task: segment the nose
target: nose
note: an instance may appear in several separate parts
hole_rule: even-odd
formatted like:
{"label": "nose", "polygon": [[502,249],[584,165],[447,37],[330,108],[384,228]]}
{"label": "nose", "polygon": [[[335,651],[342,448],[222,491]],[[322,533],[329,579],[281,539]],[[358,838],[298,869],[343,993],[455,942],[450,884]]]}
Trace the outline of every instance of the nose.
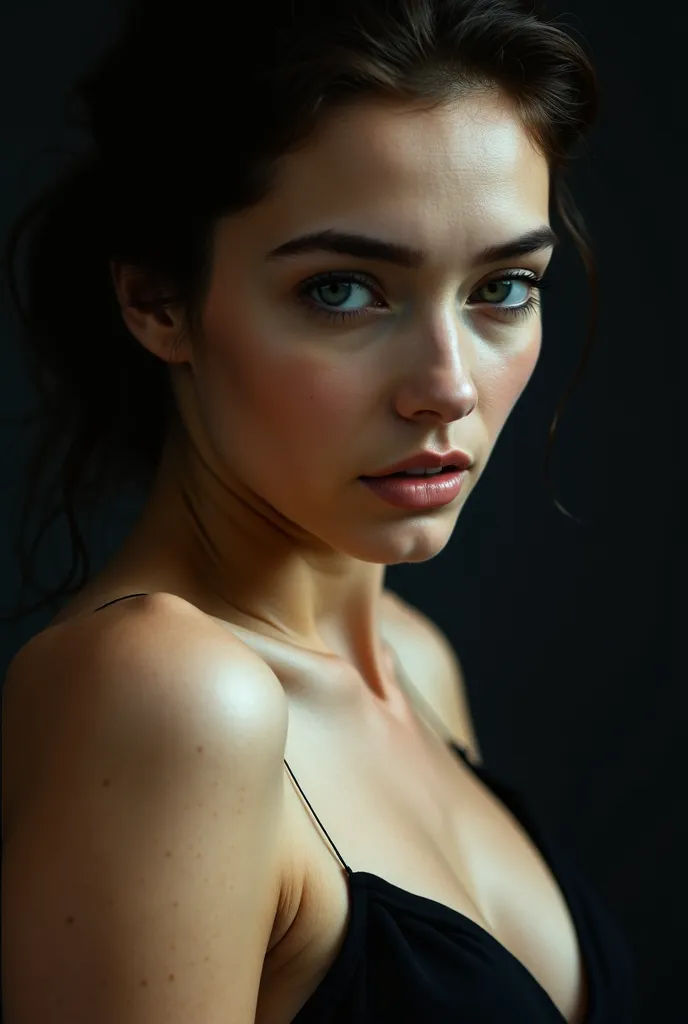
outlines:
{"label": "nose", "polygon": [[454,317],[446,317],[416,343],[413,361],[397,394],[397,412],[406,419],[426,419],[447,423],[464,418],[474,410],[478,399],[477,390],[471,374],[471,346],[467,335],[462,337]]}

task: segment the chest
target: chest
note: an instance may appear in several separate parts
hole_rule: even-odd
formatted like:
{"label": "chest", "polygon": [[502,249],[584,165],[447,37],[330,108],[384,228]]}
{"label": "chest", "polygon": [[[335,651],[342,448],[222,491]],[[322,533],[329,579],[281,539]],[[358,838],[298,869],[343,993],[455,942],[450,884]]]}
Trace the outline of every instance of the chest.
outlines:
{"label": "chest", "polygon": [[[286,759],[328,835],[351,870],[371,872],[402,889],[443,904],[477,923],[521,962],[545,990],[569,1024],[584,1024],[587,1004],[587,988],[576,936],[564,899],[539,852],[513,815],[440,739],[422,726],[414,733],[364,727],[348,747],[343,733],[319,741],[297,715],[287,743]],[[287,1024],[328,976],[346,935],[350,911],[348,877],[307,803],[285,769],[284,841],[287,870],[281,935],[266,959],[256,1019],[259,1024]]]}

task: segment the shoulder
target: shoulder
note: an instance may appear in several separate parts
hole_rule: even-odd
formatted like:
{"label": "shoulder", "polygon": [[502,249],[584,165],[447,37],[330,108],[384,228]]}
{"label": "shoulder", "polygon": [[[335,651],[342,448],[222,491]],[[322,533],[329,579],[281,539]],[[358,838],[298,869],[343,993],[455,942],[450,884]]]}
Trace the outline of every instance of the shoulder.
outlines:
{"label": "shoulder", "polygon": [[60,700],[68,700],[73,690],[82,689],[81,697],[95,685],[105,686],[116,681],[117,691],[125,700],[141,688],[169,701],[180,700],[185,703],[213,699],[223,701],[223,686],[231,682],[235,694],[245,684],[246,700],[232,703],[228,710],[248,715],[253,711],[263,712],[262,703],[286,705],[283,690],[276,675],[262,658],[230,630],[183,599],[169,593],[154,593],[111,605],[94,613],[81,615],[41,631],[20,650],[10,664],[7,676],[8,699],[39,686],[41,678],[47,679],[42,697],[55,690],[59,676]]}
{"label": "shoulder", "polygon": [[[134,685],[142,680],[141,672],[157,675],[164,671],[170,687],[176,682],[183,683],[191,671],[196,683],[206,684],[209,690],[223,678],[222,671],[211,672],[211,668],[226,670],[233,680],[241,681],[248,671],[253,683],[255,676],[267,684],[263,689],[276,695],[283,693],[277,678],[264,660],[234,633],[184,599],[170,593],[152,593],[121,602],[50,625],[24,645],[10,663],[8,678],[11,690],[15,680],[28,687],[26,677],[43,667],[63,673],[70,668],[98,666],[105,679],[113,672],[121,676],[124,688],[131,679]],[[137,674],[130,675],[127,668],[137,668]]]}
{"label": "shoulder", "polygon": [[62,746],[85,742],[88,735],[133,749],[159,742],[184,750],[194,740],[223,755],[235,752],[252,760],[268,749],[268,760],[277,764],[286,743],[288,708],[283,688],[269,665],[230,631],[175,595],[160,593],[120,603],[45,629],[26,644],[10,663],[3,692],[3,818],[6,824],[17,796],[29,779],[50,769],[51,762],[67,756]]}
{"label": "shoulder", "polygon": [[[253,1020],[266,955],[280,920],[286,876],[283,838],[285,721],[279,686],[267,665],[236,638],[177,601],[154,595],[150,601],[126,602],[45,633],[20,654],[10,692],[13,721],[5,724],[11,750],[3,749],[3,790],[12,789],[13,806],[3,805],[3,873],[12,896],[3,911],[13,957],[7,976],[8,998],[20,1019],[47,1020],[58,1004],[61,1020],[108,1020],[107,991],[121,990],[132,1020],[180,1020],[180,1007],[196,1007],[198,1019],[219,1020],[231,1005],[242,1020]],[[39,702],[33,709],[25,698],[36,679],[25,674],[30,661],[40,672]],[[155,983],[155,979],[174,979],[174,986]],[[31,986],[37,973],[45,983]]]}
{"label": "shoulder", "polygon": [[471,713],[462,665],[456,651],[446,635],[429,616],[391,590],[384,590],[385,619],[389,637],[414,684],[438,715],[457,744],[465,749],[474,764],[482,764],[482,759]]}

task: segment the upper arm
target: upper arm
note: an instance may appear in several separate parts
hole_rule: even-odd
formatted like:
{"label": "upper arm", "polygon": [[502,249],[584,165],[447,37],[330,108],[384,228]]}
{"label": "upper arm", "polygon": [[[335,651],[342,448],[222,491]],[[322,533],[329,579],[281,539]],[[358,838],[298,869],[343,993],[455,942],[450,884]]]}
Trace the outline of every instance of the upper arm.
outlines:
{"label": "upper arm", "polygon": [[279,682],[265,663],[232,635],[188,620],[174,610],[149,607],[86,639],[77,653],[63,649],[64,665],[53,685],[63,687],[63,707],[52,724],[30,786],[18,801],[3,851],[3,1005],[8,1024],[178,1024],[248,1024],[254,1020],[263,962],[279,904],[281,873],[279,838],[287,712]]}

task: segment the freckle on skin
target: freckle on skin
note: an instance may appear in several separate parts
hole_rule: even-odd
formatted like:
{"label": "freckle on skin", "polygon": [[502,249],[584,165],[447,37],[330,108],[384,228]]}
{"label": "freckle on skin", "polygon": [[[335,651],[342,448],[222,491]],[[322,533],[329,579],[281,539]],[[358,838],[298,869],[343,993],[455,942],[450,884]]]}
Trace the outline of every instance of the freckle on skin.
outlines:
{"label": "freckle on skin", "polygon": [[148,983],[145,979],[141,981],[141,986],[143,987],[147,987]]}
{"label": "freckle on skin", "polygon": [[109,779],[105,779],[102,784],[104,788],[105,787],[109,787],[110,784],[110,780]]}
{"label": "freckle on skin", "polygon": [[68,916],[66,920],[66,921],[68,924],[72,924],[75,922],[75,918],[72,916]]}
{"label": "freckle on skin", "polygon": [[204,746],[198,746],[197,748],[197,752],[202,752],[204,748],[202,747]]}
{"label": "freckle on skin", "polygon": [[174,974],[170,974],[169,976],[169,980],[171,981],[175,979],[175,975]]}

